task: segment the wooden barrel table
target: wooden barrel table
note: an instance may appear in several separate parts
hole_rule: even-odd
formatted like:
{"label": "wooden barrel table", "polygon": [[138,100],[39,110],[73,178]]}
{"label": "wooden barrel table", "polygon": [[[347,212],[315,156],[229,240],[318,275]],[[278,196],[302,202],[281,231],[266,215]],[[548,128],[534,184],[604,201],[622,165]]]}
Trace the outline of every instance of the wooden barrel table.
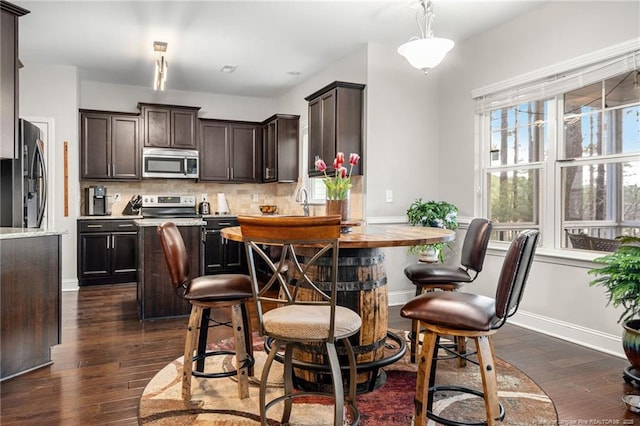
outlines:
{"label": "wooden barrel table", "polygon": [[[387,280],[384,264],[384,253],[378,248],[365,248],[361,249],[341,249],[338,264],[337,304],[351,309],[362,317],[362,326],[359,332],[349,338],[356,356],[357,364],[375,363],[384,359],[388,317]],[[332,378],[327,368],[320,369],[301,367],[303,363],[322,366],[327,366],[326,349],[321,343],[295,344],[293,356],[299,367],[294,369],[294,385],[300,389],[327,392],[332,388]],[[318,285],[321,290],[329,292],[331,284],[331,256],[327,255],[316,262],[317,267],[310,268],[308,275]],[[361,393],[377,387],[378,368],[366,369],[358,369],[357,390]],[[296,251],[301,264],[306,264],[316,251],[299,247]],[[317,297],[317,293],[299,289],[300,298],[312,300]],[[336,345],[339,357],[344,357],[340,365],[347,365],[345,349],[341,344]],[[342,381],[348,386],[348,375],[346,371]],[[291,275],[289,280],[298,280],[299,276]]]}

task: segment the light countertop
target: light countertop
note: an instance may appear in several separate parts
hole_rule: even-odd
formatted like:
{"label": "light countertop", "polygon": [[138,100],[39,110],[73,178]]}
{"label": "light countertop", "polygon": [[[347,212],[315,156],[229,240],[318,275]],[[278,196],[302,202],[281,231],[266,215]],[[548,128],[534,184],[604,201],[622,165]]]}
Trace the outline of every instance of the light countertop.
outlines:
{"label": "light countertop", "polygon": [[0,227],[0,240],[5,239],[29,238],[46,236],[67,234],[69,232],[65,230],[62,231],[41,229],[42,228],[22,228]]}

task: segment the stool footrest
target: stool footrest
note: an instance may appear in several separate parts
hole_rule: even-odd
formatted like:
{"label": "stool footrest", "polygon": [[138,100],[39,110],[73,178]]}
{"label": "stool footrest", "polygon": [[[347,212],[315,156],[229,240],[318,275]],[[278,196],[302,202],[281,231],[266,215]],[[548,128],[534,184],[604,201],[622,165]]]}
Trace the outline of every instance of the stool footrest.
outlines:
{"label": "stool footrest", "polygon": [[[428,418],[446,426],[487,426],[487,421],[481,422],[466,422],[453,420],[444,418],[437,415],[432,412],[431,407],[429,407],[426,414]],[[471,394],[484,399],[484,393],[478,390],[465,387],[448,385],[438,385],[429,388],[429,392],[432,396],[439,391],[447,391]],[[500,402],[500,411],[499,418],[495,420],[503,421],[505,415],[505,410],[502,404]]]}
{"label": "stool footrest", "polygon": [[[238,375],[236,369],[227,371],[219,372],[207,373],[193,369],[192,372],[192,376],[200,377],[205,378],[220,378],[234,376]],[[197,355],[192,358],[192,362],[195,362],[211,356],[236,355],[235,351],[221,350],[219,351],[213,351],[207,352],[203,354]],[[251,354],[247,354],[247,357],[240,367],[241,368],[252,368],[255,363],[255,359]]]}

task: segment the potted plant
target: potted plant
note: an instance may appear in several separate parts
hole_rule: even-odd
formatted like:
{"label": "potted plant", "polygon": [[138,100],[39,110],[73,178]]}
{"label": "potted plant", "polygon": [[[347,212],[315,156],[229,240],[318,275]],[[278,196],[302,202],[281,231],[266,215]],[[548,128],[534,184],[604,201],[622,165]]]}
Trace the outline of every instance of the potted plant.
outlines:
{"label": "potted plant", "polygon": [[[408,218],[408,222],[413,225],[428,226],[444,228],[454,231],[458,229],[458,208],[453,204],[446,201],[423,201],[422,198],[418,198],[411,204],[406,213]],[[427,261],[435,261],[435,255],[441,263],[444,259],[443,250],[444,247],[450,247],[448,243],[438,243],[430,245],[421,245],[410,247],[409,252],[421,256]]]}
{"label": "potted plant", "polygon": [[[640,238],[636,237],[625,236],[616,238],[622,243],[613,253],[594,259],[594,262],[603,265],[588,271],[588,273],[597,277],[589,282],[590,286],[599,286],[604,288],[608,296],[607,307],[610,303],[615,307],[622,307],[623,311],[618,320],[623,323],[623,337],[622,342],[624,351],[633,368],[640,372],[640,319],[637,318],[640,310]],[[625,370],[625,379],[628,379],[627,375],[629,371]],[[638,380],[634,375],[633,379]]]}

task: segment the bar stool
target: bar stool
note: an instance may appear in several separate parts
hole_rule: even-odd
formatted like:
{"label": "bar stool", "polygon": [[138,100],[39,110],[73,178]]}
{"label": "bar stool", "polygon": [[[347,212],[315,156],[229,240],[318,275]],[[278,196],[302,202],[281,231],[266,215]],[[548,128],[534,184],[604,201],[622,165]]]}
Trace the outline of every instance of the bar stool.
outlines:
{"label": "bar stool", "polygon": [[[400,313],[403,317],[419,321],[425,332],[418,368],[415,401],[415,426],[425,426],[428,418],[444,425],[473,425],[481,424],[492,425],[504,418],[505,414],[504,408],[499,402],[497,388],[497,376],[492,337],[518,309],[535,252],[538,238],[538,230],[527,230],[521,232],[512,242],[506,254],[498,281],[495,298],[461,292],[432,292],[416,297],[403,306]],[[483,387],[482,391],[461,386],[435,385],[438,358],[436,349],[442,335],[448,335],[469,337],[475,341]],[[487,421],[482,423],[467,423],[442,417],[433,413],[434,394],[440,391],[471,394],[483,398]]]}
{"label": "bar stool", "polygon": [[[252,299],[251,281],[248,275],[231,274],[207,275],[189,279],[189,267],[188,256],[183,239],[176,225],[172,222],[165,222],[160,225],[157,230],[169,271],[171,282],[178,296],[188,301],[192,304],[185,343],[182,384],[182,399],[191,400],[191,376],[214,378],[238,375],[238,398],[245,398],[249,397],[248,378],[252,373],[254,363],[250,322],[247,309],[247,302]],[[210,327],[228,326],[233,328],[235,352],[220,350],[206,352],[208,328]],[[237,370],[217,372],[204,372],[204,366],[206,357],[235,354]],[[211,309],[231,308],[231,324],[214,320],[211,316]],[[192,368],[196,361],[196,369]]]}
{"label": "bar stool", "polygon": [[[486,218],[474,218],[470,223],[463,243],[461,257],[461,266],[453,266],[437,263],[421,263],[408,266],[403,270],[406,276],[416,287],[415,295],[418,296],[424,293],[436,290],[449,291],[454,291],[460,288],[463,284],[473,282],[482,270],[485,256],[492,229],[492,223]],[[417,320],[412,321],[410,338],[411,346],[410,360],[415,363],[419,353],[420,331]],[[457,354],[466,354],[466,339],[459,337],[455,343]],[[458,365],[462,367],[467,364],[465,358],[458,356]],[[450,347],[445,344],[445,350]]]}

